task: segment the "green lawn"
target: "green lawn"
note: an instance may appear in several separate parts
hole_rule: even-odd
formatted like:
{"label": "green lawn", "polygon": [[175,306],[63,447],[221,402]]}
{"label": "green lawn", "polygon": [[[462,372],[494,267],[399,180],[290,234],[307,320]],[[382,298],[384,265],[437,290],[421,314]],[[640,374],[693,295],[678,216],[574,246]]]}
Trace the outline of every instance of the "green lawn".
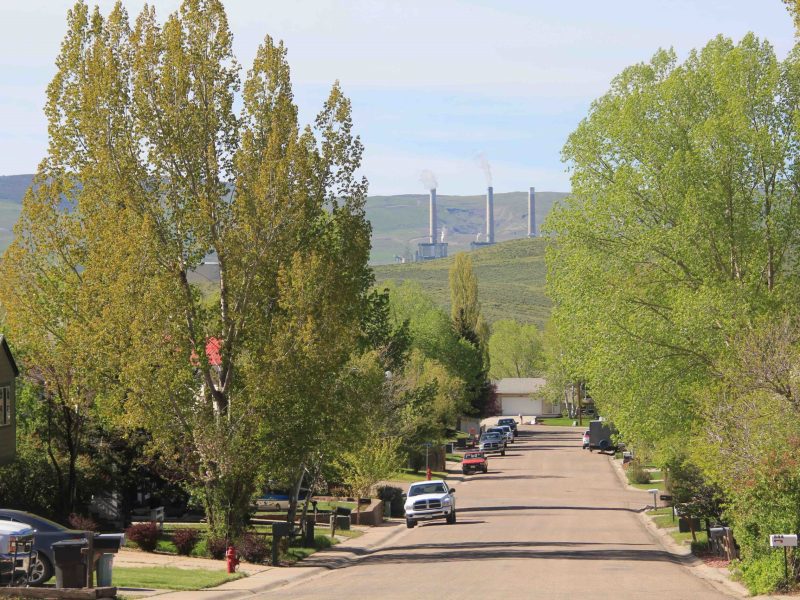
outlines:
{"label": "green lawn", "polygon": [[[541,419],[541,425],[558,426],[572,426],[573,422],[575,422],[578,420],[573,418],[563,417],[551,418],[547,418]],[[583,427],[588,429],[588,424],[590,420],[588,417],[583,417]]]}
{"label": "green lawn", "polygon": [[147,588],[181,590],[195,590],[218,586],[223,583],[245,577],[244,573],[227,574],[224,570],[216,571],[183,569],[171,567],[114,567],[112,579],[114,586],[128,588]]}
{"label": "green lawn", "polygon": [[463,456],[459,454],[447,454],[446,456],[446,460],[448,461],[457,462],[461,462],[463,458]]}
{"label": "green lawn", "polygon": [[[408,469],[402,469],[389,478],[390,481],[399,481],[412,483],[418,481],[424,480],[426,476],[424,469],[416,473]],[[449,475],[445,472],[432,471],[432,479],[445,479]]]}
{"label": "green lawn", "polygon": [[[692,542],[692,537],[691,532],[681,533],[678,530],[678,516],[673,522],[672,515],[672,509],[669,507],[663,507],[655,510],[647,511],[647,515],[651,517],[657,527],[667,529],[675,528],[670,533],[671,537],[680,544],[687,545]],[[698,543],[703,544],[707,543],[707,535],[705,529],[700,529],[695,532]]]}
{"label": "green lawn", "polygon": [[658,470],[650,472],[651,476],[651,482],[645,484],[631,483],[632,486],[644,490],[657,488],[661,491],[665,491],[665,483],[661,471]]}

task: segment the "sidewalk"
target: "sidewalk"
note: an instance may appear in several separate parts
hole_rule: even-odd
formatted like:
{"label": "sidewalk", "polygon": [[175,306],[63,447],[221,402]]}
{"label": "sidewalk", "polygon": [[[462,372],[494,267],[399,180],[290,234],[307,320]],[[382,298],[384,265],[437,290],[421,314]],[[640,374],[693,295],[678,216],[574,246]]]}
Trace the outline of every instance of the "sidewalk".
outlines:
{"label": "sidewalk", "polygon": [[[320,577],[332,569],[342,568],[350,565],[367,555],[376,547],[385,543],[406,530],[403,522],[393,521],[370,529],[360,537],[345,541],[328,549],[317,552],[292,567],[274,567],[263,565],[241,565],[241,570],[251,574],[247,577],[229,582],[210,589],[187,591],[172,591],[154,590],[148,593],[139,593],[131,594],[130,590],[120,589],[119,593],[123,595],[133,595],[137,597],[153,597],[159,600],[190,600],[200,598],[204,600],[226,600],[249,597],[254,594],[269,591],[298,581]],[[212,563],[215,571],[225,566],[223,561],[186,557],[168,557],[174,561],[164,562],[163,555],[156,555],[162,562],[131,562],[115,563],[125,566],[143,566],[147,565],[174,566],[182,568],[209,568],[208,563]],[[125,552],[125,561],[136,561],[138,557],[132,558],[126,555],[146,553]]]}
{"label": "sidewalk", "polygon": [[[114,567],[172,567],[186,569],[203,569],[213,571],[221,571],[225,569],[225,561],[204,558],[145,552],[123,548],[114,558]],[[239,570],[250,575],[261,572],[269,568],[267,565],[241,563]]]}

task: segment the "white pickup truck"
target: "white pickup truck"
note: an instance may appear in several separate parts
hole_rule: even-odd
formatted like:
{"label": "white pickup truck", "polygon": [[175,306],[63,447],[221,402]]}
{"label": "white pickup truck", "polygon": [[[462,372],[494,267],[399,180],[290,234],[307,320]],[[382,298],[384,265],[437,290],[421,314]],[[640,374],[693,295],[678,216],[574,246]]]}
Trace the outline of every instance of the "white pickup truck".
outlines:
{"label": "white pickup truck", "polygon": [[26,524],[3,520],[0,520],[0,585],[6,585],[11,584],[24,585],[29,577],[32,563],[37,553],[33,550],[34,530]]}
{"label": "white pickup truck", "polygon": [[444,518],[448,524],[456,523],[456,504],[454,494],[456,489],[450,488],[444,480],[432,480],[412,483],[408,491],[405,506],[406,523],[408,528],[414,528],[418,521]]}

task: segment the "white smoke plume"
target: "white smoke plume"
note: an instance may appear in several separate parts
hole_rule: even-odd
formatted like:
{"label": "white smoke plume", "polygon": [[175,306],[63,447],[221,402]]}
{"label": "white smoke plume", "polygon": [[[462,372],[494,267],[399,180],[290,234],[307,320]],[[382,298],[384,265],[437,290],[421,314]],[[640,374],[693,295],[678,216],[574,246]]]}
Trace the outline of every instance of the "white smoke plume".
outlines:
{"label": "white smoke plume", "polygon": [[442,226],[440,239],[441,243],[445,243],[446,239],[447,232],[447,228]]}
{"label": "white smoke plume", "polygon": [[426,170],[421,171],[419,180],[425,185],[425,189],[429,190],[436,189],[438,185],[437,179],[435,175],[432,171],[426,169]]}
{"label": "white smoke plume", "polygon": [[492,186],[492,178],[491,167],[489,162],[484,153],[480,153],[476,158],[478,165],[484,173],[486,181],[486,186]]}

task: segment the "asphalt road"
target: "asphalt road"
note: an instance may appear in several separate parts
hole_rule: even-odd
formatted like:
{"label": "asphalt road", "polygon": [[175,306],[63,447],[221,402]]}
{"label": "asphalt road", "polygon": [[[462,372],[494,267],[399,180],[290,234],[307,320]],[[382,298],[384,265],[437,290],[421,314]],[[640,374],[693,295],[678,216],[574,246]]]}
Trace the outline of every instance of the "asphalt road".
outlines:
{"label": "asphalt road", "polygon": [[415,600],[480,598],[613,599],[686,599],[697,600],[729,598],[706,581],[694,576],[680,558],[665,551],[645,528],[637,511],[648,501],[648,494],[625,490],[606,457],[580,449],[581,429],[524,426],[516,443],[510,446],[506,457],[491,457],[488,474],[472,475],[452,484],[456,489],[458,523],[450,525],[435,521],[406,530],[358,560],[336,560],[334,552],[324,559],[303,561],[309,566],[327,565],[331,569],[319,576],[265,594],[263,598],[320,599],[398,598]]}

